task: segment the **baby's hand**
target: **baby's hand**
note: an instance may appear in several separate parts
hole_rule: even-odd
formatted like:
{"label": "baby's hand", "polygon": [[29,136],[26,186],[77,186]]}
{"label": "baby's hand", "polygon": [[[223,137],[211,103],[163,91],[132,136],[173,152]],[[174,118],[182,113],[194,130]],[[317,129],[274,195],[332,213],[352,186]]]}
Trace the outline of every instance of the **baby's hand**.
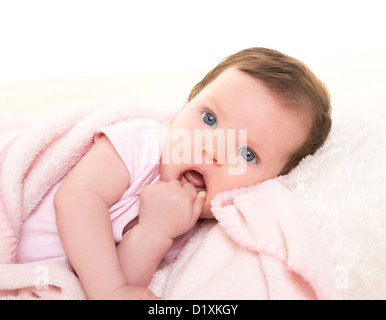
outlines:
{"label": "baby's hand", "polygon": [[153,234],[155,234],[172,239],[190,230],[196,223],[200,215],[205,198],[206,193],[202,191],[198,193],[193,185],[189,183],[182,184],[180,181],[174,180],[169,182],[161,182],[157,184],[144,187],[140,196],[139,224],[144,228]]}

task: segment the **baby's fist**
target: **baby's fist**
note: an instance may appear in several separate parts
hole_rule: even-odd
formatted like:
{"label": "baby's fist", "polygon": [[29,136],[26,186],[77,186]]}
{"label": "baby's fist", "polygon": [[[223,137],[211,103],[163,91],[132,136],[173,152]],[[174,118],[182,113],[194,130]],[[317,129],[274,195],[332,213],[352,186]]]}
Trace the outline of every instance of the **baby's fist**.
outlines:
{"label": "baby's fist", "polygon": [[172,239],[190,230],[198,220],[204,203],[206,193],[202,191],[198,193],[193,185],[189,183],[182,184],[180,181],[174,180],[169,182],[161,182],[157,184],[144,187],[140,196],[140,204],[139,223],[149,231]]}

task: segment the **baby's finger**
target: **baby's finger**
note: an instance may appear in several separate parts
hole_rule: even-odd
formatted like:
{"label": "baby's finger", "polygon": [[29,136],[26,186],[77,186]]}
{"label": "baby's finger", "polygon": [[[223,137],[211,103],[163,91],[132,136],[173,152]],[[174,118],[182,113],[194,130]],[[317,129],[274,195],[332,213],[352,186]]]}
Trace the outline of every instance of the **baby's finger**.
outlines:
{"label": "baby's finger", "polygon": [[197,196],[197,191],[193,184],[189,183],[190,182],[186,182],[182,184],[182,188],[186,191],[193,201],[194,200],[195,200]]}
{"label": "baby's finger", "polygon": [[198,194],[196,199],[194,203],[193,204],[193,219],[196,220],[198,219],[201,213],[205,200],[206,196],[206,192],[204,191],[200,191]]}
{"label": "baby's finger", "polygon": [[182,183],[178,180],[172,180],[168,182],[165,183],[180,185],[178,186],[182,186]]}

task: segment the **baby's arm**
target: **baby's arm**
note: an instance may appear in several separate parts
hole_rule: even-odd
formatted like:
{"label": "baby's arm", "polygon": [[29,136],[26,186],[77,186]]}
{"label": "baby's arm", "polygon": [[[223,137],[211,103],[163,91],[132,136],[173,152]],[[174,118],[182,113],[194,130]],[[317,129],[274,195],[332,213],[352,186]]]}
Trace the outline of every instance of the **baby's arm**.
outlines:
{"label": "baby's arm", "polygon": [[80,279],[88,298],[97,299],[108,297],[154,298],[150,291],[144,288],[128,288],[127,282],[120,266],[117,252],[113,237],[108,208],[119,199],[129,185],[130,179],[128,171],[108,139],[103,135],[98,141],[73,169],[65,179],[55,195],[54,203],[59,234],[68,258]]}
{"label": "baby's arm", "polygon": [[139,217],[138,224],[132,228],[123,240],[118,247],[118,251],[119,257],[123,271],[129,284],[137,286],[147,286],[162,259],[171,246],[174,238],[190,230],[197,221],[201,212],[205,197],[205,192],[198,193],[193,185],[189,183],[182,184],[179,180],[178,181],[162,182],[155,185],[147,186],[141,191]]}
{"label": "baby's arm", "polygon": [[130,231],[118,246],[118,253],[121,265],[127,281],[130,285],[147,287],[149,284],[163,257],[170,248],[172,244],[173,240],[169,238],[159,237],[159,235],[149,232],[138,224],[130,230]]}

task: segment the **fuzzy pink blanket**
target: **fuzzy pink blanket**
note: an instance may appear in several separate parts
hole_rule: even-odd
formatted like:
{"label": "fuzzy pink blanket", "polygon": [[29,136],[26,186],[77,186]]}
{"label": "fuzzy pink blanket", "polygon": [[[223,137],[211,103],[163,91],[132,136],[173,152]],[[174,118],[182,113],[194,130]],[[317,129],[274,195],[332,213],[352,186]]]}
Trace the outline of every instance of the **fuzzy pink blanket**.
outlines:
{"label": "fuzzy pink blanket", "polygon": [[175,264],[159,270],[150,286],[154,292],[168,299],[341,299],[340,292],[335,288],[333,267],[328,253],[312,220],[293,196],[282,184],[279,179],[266,181],[253,187],[234,190],[218,194],[212,202],[212,210],[217,221],[205,221],[195,235],[186,245]]}
{"label": "fuzzy pink blanket", "polygon": [[[223,193],[216,196],[212,203],[213,212],[217,221],[205,221],[185,247],[176,262],[160,269],[154,276],[150,287],[158,296],[168,299],[335,299],[341,297],[334,287],[333,270],[329,256],[312,221],[289,191],[278,180],[270,180],[253,187]],[[133,118],[150,118],[160,121],[172,120],[178,110],[166,109],[135,103],[101,101],[74,106],[25,130],[9,132],[0,136],[0,297],[15,299],[29,298],[44,299],[86,299],[79,282],[66,259],[54,259],[18,265],[14,263],[20,225],[36,207],[49,189],[70,170],[91,146],[94,133],[100,128],[113,123]]]}

